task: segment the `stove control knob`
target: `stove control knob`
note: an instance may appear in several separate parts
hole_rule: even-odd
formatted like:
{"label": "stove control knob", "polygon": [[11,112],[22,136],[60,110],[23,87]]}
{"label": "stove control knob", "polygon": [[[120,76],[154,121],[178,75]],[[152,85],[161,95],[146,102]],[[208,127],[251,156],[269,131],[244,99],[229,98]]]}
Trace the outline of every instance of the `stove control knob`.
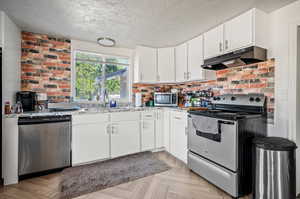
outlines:
{"label": "stove control knob", "polygon": [[250,102],[253,102],[254,100],[253,96],[252,98],[251,96],[249,99]]}
{"label": "stove control knob", "polygon": [[236,100],[236,97],[232,96],[234,97],[231,97],[231,100],[234,101]]}
{"label": "stove control knob", "polygon": [[261,100],[258,96],[255,100],[256,102],[260,102]]}

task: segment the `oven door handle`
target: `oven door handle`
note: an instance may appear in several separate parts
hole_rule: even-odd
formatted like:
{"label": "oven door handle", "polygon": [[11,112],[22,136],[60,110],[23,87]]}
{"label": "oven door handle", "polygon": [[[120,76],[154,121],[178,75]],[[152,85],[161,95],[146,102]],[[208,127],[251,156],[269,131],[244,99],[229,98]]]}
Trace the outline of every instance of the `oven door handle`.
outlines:
{"label": "oven door handle", "polygon": [[222,124],[230,125],[234,125],[234,122],[233,122],[218,120],[218,133],[216,134],[208,133],[196,130],[196,135],[212,140],[217,142],[221,142],[221,138],[222,130],[221,128]]}

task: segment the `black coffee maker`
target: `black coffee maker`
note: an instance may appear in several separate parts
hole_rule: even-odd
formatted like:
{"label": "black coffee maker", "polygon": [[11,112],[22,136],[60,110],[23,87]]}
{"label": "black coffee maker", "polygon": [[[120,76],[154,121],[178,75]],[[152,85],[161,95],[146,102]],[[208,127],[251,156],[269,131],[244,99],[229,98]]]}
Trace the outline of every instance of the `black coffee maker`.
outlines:
{"label": "black coffee maker", "polygon": [[35,111],[35,109],[37,102],[37,94],[36,92],[28,91],[20,91],[16,93],[16,102],[21,102],[24,113],[25,112],[31,111]]}

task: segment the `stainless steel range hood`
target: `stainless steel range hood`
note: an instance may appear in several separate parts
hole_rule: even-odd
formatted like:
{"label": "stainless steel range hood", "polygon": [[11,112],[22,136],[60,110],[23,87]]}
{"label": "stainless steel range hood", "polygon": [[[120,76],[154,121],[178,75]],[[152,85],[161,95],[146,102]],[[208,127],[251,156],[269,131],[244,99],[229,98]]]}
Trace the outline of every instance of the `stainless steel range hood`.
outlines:
{"label": "stainless steel range hood", "polygon": [[251,46],[253,47],[250,47],[239,50],[222,55],[217,57],[211,58],[204,60],[204,65],[203,63],[202,68],[209,70],[220,70],[231,67],[235,67],[243,65],[255,63],[259,62],[264,61],[267,59],[267,50],[256,46]]}

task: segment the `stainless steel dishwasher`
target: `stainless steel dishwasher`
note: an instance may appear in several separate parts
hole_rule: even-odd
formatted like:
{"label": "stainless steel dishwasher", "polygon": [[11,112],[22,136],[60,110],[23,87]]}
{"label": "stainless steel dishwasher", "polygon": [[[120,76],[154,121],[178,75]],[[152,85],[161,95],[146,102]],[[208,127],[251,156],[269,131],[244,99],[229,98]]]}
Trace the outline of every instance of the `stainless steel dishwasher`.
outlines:
{"label": "stainless steel dishwasher", "polygon": [[67,115],[60,116],[47,116],[25,117],[20,117],[18,122],[19,128],[19,155],[18,172],[19,176],[57,169],[67,167],[71,165],[71,116]]}

